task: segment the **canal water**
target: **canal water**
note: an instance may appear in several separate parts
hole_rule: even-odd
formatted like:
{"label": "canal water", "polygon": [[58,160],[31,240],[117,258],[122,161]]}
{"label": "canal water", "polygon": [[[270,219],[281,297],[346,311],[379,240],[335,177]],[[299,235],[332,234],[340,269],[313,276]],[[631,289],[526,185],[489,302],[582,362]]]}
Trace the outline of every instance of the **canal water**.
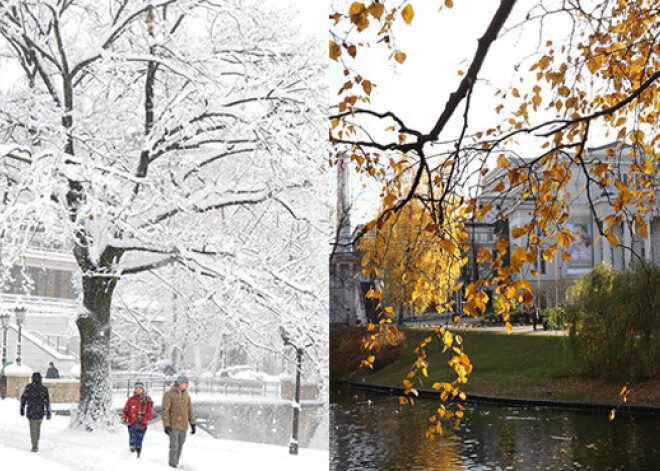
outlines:
{"label": "canal water", "polygon": [[480,404],[468,404],[462,421],[458,429],[453,429],[453,423],[448,423],[443,435],[429,441],[424,435],[429,417],[440,403],[430,399],[416,401],[415,407],[399,406],[397,397],[354,390],[343,385],[332,388],[330,400],[330,442],[331,470],[343,471],[356,470],[410,471],[417,470],[614,470],[651,471],[660,470],[660,417],[635,416],[621,410],[613,422],[608,421],[607,412],[588,413],[506,407]]}

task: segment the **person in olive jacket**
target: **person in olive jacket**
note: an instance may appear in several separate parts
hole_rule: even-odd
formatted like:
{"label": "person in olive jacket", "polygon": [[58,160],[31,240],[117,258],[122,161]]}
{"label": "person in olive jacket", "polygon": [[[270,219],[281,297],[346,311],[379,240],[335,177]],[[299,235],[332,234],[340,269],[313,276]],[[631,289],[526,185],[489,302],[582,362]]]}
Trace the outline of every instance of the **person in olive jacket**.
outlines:
{"label": "person in olive jacket", "polygon": [[38,452],[38,444],[40,437],[40,429],[44,414],[48,420],[52,419],[48,389],[42,383],[42,378],[40,372],[35,372],[32,376],[32,382],[26,386],[21,397],[20,412],[21,416],[26,415],[26,405],[27,407],[27,417],[29,421],[31,441],[32,443],[32,452]]}
{"label": "person in olive jacket", "polygon": [[188,425],[191,427],[191,434],[195,434],[196,430],[196,422],[190,397],[187,391],[189,380],[186,376],[180,375],[177,379],[171,389],[164,394],[162,402],[162,421],[165,433],[169,435],[170,442],[169,459],[169,465],[174,468],[178,467],[180,457],[183,445],[185,441]]}

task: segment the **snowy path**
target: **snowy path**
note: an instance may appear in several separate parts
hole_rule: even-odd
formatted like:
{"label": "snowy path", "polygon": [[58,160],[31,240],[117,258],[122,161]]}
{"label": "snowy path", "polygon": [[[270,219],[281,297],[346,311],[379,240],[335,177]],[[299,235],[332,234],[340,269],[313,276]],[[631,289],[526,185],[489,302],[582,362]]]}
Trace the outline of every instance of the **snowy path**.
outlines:
{"label": "snowy path", "polygon": [[[148,471],[167,470],[168,440],[159,423],[150,426],[145,438],[142,456],[139,460],[128,449],[127,431],[121,427],[117,433],[89,433],[68,429],[69,417],[53,416],[52,420],[43,422],[39,453],[30,453],[30,440],[27,420],[19,415],[19,402],[10,398],[0,402],[0,454],[3,470],[6,465],[15,465],[26,471],[35,470],[59,471],[66,470],[104,471],[113,470],[129,471],[133,470]],[[222,468],[249,470],[271,469],[276,470],[317,470],[328,469],[329,455],[327,451],[300,449],[300,456],[290,456],[286,447],[213,439],[201,430],[195,435],[188,435],[183,451],[181,462],[185,470],[192,471],[216,470]]]}

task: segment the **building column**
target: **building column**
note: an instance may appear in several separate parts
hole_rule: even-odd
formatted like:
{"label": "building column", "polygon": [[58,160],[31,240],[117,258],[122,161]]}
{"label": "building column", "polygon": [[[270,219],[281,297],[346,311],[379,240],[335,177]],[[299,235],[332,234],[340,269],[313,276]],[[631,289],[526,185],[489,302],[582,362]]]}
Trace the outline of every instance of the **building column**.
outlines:
{"label": "building column", "polygon": [[653,236],[652,227],[652,219],[649,217],[644,220],[647,225],[647,236],[644,240],[644,259],[647,261],[652,261],[651,240]]}
{"label": "building column", "polygon": [[603,262],[611,266],[613,266],[613,260],[611,246],[606,237],[601,237],[598,242],[602,244],[603,250]]}
{"label": "building column", "polygon": [[622,224],[623,240],[623,244],[627,247],[623,249],[623,264],[622,269],[626,269],[630,265],[631,257],[632,240],[631,233],[630,225],[625,222]]}

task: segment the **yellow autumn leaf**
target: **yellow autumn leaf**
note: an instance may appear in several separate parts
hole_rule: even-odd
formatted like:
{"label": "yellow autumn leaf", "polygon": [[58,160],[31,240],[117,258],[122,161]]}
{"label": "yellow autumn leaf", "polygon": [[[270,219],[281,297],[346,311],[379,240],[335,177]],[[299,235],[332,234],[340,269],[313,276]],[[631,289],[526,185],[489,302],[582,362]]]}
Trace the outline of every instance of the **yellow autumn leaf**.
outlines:
{"label": "yellow autumn leaf", "polygon": [[478,262],[476,263],[483,263],[488,262],[492,260],[492,254],[490,250],[484,247],[481,247],[478,252],[476,261]]}
{"label": "yellow autumn leaf", "polygon": [[349,10],[349,15],[355,15],[359,14],[365,10],[365,6],[363,3],[357,2],[353,2]]}
{"label": "yellow autumn leaf", "polygon": [[373,17],[377,19],[380,19],[384,11],[384,7],[383,4],[379,3],[373,3],[369,10]]}
{"label": "yellow autumn leaf", "polygon": [[406,60],[406,54],[402,52],[396,52],[394,55],[394,59],[401,64]]}
{"label": "yellow autumn leaf", "polygon": [[647,224],[643,224],[638,227],[637,232],[644,238],[648,238],[648,228]]}
{"label": "yellow autumn leaf", "polygon": [[614,234],[609,230],[605,232],[607,239],[610,243],[612,245],[617,248],[619,244],[618,239],[615,234]]}
{"label": "yellow autumn leaf", "polygon": [[367,95],[371,95],[370,94],[372,90],[372,84],[369,80],[365,80],[362,82],[362,86],[364,90]]}
{"label": "yellow autumn leaf", "polygon": [[493,189],[492,191],[495,192],[501,192],[505,190],[506,188],[504,182],[500,181]]}
{"label": "yellow autumn leaf", "polygon": [[516,247],[511,255],[511,264],[518,267],[522,265],[527,259],[527,253],[525,247]]}
{"label": "yellow autumn leaf", "polygon": [[609,420],[611,421],[614,420],[615,416],[615,409],[612,409],[610,412],[609,416]]}
{"label": "yellow autumn leaf", "polygon": [[504,154],[500,154],[497,159],[497,166],[501,168],[505,168],[508,167],[509,163],[505,155]]}
{"label": "yellow autumn leaf", "polygon": [[414,16],[414,11],[412,5],[408,4],[402,11],[401,14],[403,19],[407,24],[411,23]]}
{"label": "yellow autumn leaf", "polygon": [[339,57],[341,54],[341,50],[340,46],[335,43],[334,41],[330,40],[329,43],[329,54],[330,58],[336,61],[337,61]]}

